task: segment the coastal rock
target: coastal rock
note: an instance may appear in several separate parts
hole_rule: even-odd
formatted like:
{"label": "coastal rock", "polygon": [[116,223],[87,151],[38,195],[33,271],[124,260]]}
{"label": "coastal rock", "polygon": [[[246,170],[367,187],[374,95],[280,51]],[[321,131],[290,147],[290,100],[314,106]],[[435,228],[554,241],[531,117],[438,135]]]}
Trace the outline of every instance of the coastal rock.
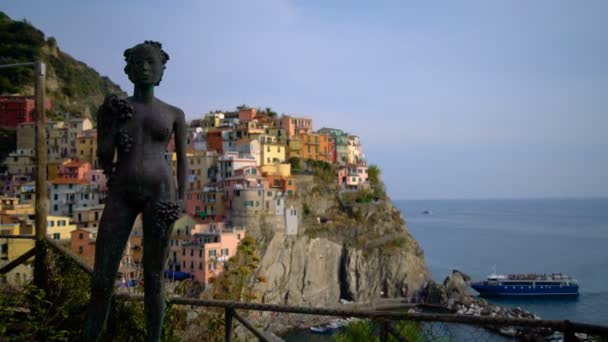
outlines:
{"label": "coastal rock", "polygon": [[269,303],[292,305],[319,306],[330,303],[334,304],[338,302],[340,295],[339,271],[342,252],[342,246],[326,239],[296,238],[287,236],[279,231],[272,239],[260,264],[260,268],[267,279],[267,283],[261,283],[255,288],[261,295],[262,302]]}
{"label": "coastal rock", "polygon": [[[454,270],[451,275],[444,280],[443,285],[447,297],[453,301],[453,303],[471,303],[471,297],[470,293],[468,289],[468,283],[471,279],[468,275],[456,270]],[[453,304],[448,303],[448,306],[453,306]]]}

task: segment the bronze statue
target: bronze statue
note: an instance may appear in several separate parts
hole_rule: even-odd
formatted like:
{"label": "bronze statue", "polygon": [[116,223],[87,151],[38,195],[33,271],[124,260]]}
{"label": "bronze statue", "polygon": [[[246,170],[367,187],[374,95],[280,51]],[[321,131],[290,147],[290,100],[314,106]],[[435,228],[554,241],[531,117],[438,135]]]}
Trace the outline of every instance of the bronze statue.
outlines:
{"label": "bronze statue", "polygon": [[[159,341],[165,306],[165,295],[163,273],[168,254],[168,244],[173,224],[181,214],[185,197],[187,169],[185,145],[186,125],[183,111],[161,101],[154,96],[154,87],[160,83],[169,56],[158,42],[146,41],[125,51],[126,66],[125,71],[134,86],[133,96],[123,100],[115,96],[108,96],[98,111],[98,138],[97,155],[108,181],[109,193],[99,225],[97,238],[94,271],[91,289],[91,300],[84,332],[84,341],[98,341],[107,320],[116,276],[126,243],[137,215],[142,213],[143,223],[143,256],[146,324],[147,332],[146,341]],[[177,190],[171,169],[163,157],[172,134],[174,135],[177,158]]]}

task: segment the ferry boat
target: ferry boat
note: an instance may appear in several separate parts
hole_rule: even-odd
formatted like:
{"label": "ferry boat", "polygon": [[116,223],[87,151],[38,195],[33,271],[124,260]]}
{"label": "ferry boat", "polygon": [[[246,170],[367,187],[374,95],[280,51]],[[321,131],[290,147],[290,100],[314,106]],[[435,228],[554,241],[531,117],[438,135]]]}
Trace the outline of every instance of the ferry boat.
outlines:
{"label": "ferry boat", "polygon": [[543,296],[547,295],[554,296],[577,296],[579,287],[577,280],[570,276],[561,273],[545,274],[514,274],[502,275],[494,273],[488,276],[487,280],[471,283],[471,287],[481,294],[481,296],[500,296],[504,295],[519,296],[524,296],[528,295],[537,296]]}

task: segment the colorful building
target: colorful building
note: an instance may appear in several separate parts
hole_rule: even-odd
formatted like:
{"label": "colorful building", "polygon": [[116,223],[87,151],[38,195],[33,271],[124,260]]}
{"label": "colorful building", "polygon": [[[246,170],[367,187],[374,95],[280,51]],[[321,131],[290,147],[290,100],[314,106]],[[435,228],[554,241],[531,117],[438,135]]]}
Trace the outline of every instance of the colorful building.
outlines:
{"label": "colorful building", "polygon": [[292,137],[304,133],[312,133],[312,119],[303,117],[299,117],[283,115],[277,119],[277,128],[281,129],[285,129],[289,137]]}
{"label": "colorful building", "polygon": [[261,152],[260,143],[258,139],[252,139],[248,137],[239,139],[235,143],[235,150],[241,155],[248,155],[253,157],[256,161],[257,166],[261,165]]}
{"label": "colorful building", "polygon": [[357,189],[362,188],[369,187],[368,176],[368,167],[364,165],[350,164],[338,170],[338,184],[340,188],[345,189]]}
{"label": "colorful building", "polygon": [[70,217],[60,216],[47,216],[47,233],[46,235],[55,240],[66,240],[70,239],[71,232],[77,228],[77,226],[73,224],[70,224]]}
{"label": "colorful building", "polygon": [[348,139],[349,135],[343,131],[339,129],[327,128],[322,128],[318,130],[319,133],[326,134],[333,138],[335,147],[334,148],[335,151],[334,162],[340,165],[344,165],[348,163],[349,157]]}
{"label": "colorful building", "polygon": [[241,239],[245,237],[246,233],[245,229],[233,229],[229,230],[211,231],[194,234],[189,240],[183,240],[180,246],[172,251],[169,257],[169,269],[174,271],[185,272],[193,276],[194,280],[202,284],[208,284],[210,279],[219,275],[223,270],[223,265],[228,259],[236,254],[238,244]]}
{"label": "colorful building", "polygon": [[286,145],[279,143],[276,136],[263,135],[259,137],[260,145],[260,165],[272,165],[286,161]]}
{"label": "colorful building", "polygon": [[347,145],[348,149],[348,164],[358,164],[363,161],[362,147],[357,136],[353,135],[349,135],[348,137],[348,141]]}
{"label": "colorful building", "polygon": [[85,188],[87,185],[86,181],[82,179],[72,178],[57,178],[50,182],[49,193],[49,204],[48,209],[49,215],[64,216],[72,217],[74,213],[74,208],[81,207],[93,206],[88,202],[95,199],[89,198],[96,195],[94,193],[88,194],[86,200],[80,196],[85,193]]}
{"label": "colorful building", "polygon": [[238,117],[241,122],[246,121],[250,121],[254,119],[256,117],[257,111],[255,108],[250,108],[244,105],[239,107],[238,106],[239,112],[239,113]]}
{"label": "colorful building", "polygon": [[7,173],[11,175],[32,175],[34,171],[34,149],[18,149],[7,156],[5,160],[5,164],[7,169]]}
{"label": "colorful building", "polygon": [[91,164],[94,168],[98,168],[97,159],[97,130],[93,129],[84,130],[78,134],[77,139],[77,159],[82,162],[87,162]]}
{"label": "colorful building", "polygon": [[[19,223],[11,223],[7,224],[0,224],[0,268],[3,267],[9,263],[34,247],[34,240],[22,239],[10,239],[2,238],[2,235],[20,235],[24,233]],[[23,284],[31,279],[32,273],[31,267],[27,265],[21,264],[6,274],[5,273],[6,280],[14,284]]]}
{"label": "colorful building", "polygon": [[104,204],[93,205],[95,206],[85,207],[79,207],[74,209],[74,221],[78,228],[97,228],[103,212],[104,208]]}
{"label": "colorful building", "polygon": [[304,133],[300,135],[300,140],[302,145],[301,154],[301,158],[329,162],[333,162],[335,151],[335,144],[332,139],[330,139],[329,135],[318,133]]}
{"label": "colorful building", "polygon": [[[0,96],[0,127],[9,128],[15,128],[19,124],[25,122],[31,122],[35,121],[35,100],[33,96]],[[51,101],[47,98],[44,106],[46,111],[51,111]]]}
{"label": "colorful building", "polygon": [[218,158],[218,181],[231,177],[235,175],[235,171],[246,167],[256,167],[257,165],[256,159],[252,156],[248,155],[241,155],[237,152],[227,152]]}

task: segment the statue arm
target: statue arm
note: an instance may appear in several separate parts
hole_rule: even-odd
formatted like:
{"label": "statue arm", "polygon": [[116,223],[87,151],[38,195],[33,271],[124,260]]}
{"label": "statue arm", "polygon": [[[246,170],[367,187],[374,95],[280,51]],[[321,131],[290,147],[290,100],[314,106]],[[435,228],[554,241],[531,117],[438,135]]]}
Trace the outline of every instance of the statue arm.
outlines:
{"label": "statue arm", "polygon": [[112,171],[115,152],[115,141],[116,133],[114,127],[114,114],[110,106],[111,96],[108,96],[98,110],[97,115],[97,155],[99,164],[104,171],[104,172],[108,173]]}
{"label": "statue arm", "polygon": [[186,135],[187,131],[186,127],[184,111],[178,109],[174,130],[174,136],[176,152],[177,166],[178,195],[178,200],[184,201],[186,196],[187,168],[186,143]]}

